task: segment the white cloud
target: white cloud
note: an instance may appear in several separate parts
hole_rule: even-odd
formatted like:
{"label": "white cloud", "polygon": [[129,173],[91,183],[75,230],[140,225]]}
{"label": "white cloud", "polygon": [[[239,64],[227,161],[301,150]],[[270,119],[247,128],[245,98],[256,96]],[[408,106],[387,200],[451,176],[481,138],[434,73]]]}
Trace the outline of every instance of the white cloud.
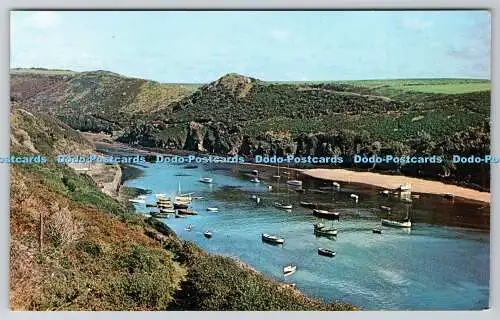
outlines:
{"label": "white cloud", "polygon": [[412,19],[405,19],[403,22],[403,26],[406,28],[420,30],[426,29],[431,26],[432,26],[432,22],[428,21],[419,18],[416,18]]}
{"label": "white cloud", "polygon": [[278,41],[285,41],[289,38],[289,34],[287,30],[279,29],[272,29],[269,34],[271,38],[272,38]]}
{"label": "white cloud", "polygon": [[59,14],[54,12],[48,11],[40,11],[34,12],[29,14],[24,20],[24,24],[29,27],[40,29],[47,29],[54,28],[58,27],[61,23],[61,18]]}

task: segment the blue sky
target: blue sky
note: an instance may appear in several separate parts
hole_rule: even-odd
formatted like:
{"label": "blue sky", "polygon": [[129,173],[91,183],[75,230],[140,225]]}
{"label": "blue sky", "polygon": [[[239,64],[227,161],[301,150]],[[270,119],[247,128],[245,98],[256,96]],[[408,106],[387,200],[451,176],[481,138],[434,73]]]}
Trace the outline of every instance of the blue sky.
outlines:
{"label": "blue sky", "polygon": [[210,82],[227,73],[235,72],[265,80],[335,80],[448,77],[459,78],[490,78],[490,15],[485,11],[391,11],[387,12],[361,11],[301,12],[297,11],[263,12],[181,12],[129,11],[121,12],[19,11],[11,13],[11,67],[38,67],[68,69],[78,71],[107,70],[130,76],[165,82]]}

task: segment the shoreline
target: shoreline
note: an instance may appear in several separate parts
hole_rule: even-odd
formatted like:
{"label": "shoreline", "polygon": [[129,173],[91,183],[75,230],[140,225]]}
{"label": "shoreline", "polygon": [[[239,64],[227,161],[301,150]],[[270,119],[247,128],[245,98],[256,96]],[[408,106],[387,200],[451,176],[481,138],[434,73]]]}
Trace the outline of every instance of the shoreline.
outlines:
{"label": "shoreline", "polygon": [[[298,176],[303,175],[312,178],[328,181],[335,181],[347,183],[355,183],[378,187],[386,189],[395,189],[406,183],[412,184],[412,192],[426,194],[440,195],[447,194],[453,194],[455,197],[489,204],[491,203],[491,197],[490,192],[485,192],[452,184],[448,184],[438,181],[412,177],[401,175],[392,175],[372,172],[354,171],[346,169],[326,169],[322,168],[312,169],[300,169],[282,166],[279,168],[290,172],[289,178],[297,179]],[[157,154],[155,152],[116,142],[110,143],[110,136],[99,134],[85,133],[84,136],[95,145],[105,145],[112,148],[132,150],[148,154]],[[273,169],[278,169],[278,165],[251,163],[245,162],[241,167],[259,167]]]}
{"label": "shoreline", "polygon": [[452,194],[456,197],[490,204],[491,196],[489,192],[483,192],[476,190],[455,185],[447,184],[441,182],[405,176],[387,175],[371,172],[366,172],[352,171],[344,169],[308,169],[301,171],[301,174],[313,178],[329,181],[335,181],[351,183],[356,183],[374,186],[386,189],[396,189],[400,186],[407,183],[411,183],[411,191],[416,193],[440,195],[447,194]]}

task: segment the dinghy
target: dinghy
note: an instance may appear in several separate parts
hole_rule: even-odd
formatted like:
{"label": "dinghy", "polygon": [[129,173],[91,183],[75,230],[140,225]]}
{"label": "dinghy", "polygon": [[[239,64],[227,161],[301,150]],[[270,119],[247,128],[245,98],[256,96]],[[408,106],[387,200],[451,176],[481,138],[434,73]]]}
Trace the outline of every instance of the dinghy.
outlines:
{"label": "dinghy", "polygon": [[282,244],[286,241],[284,239],[279,237],[275,235],[272,235],[264,233],[262,235],[262,241],[275,244]]}
{"label": "dinghy", "polygon": [[318,254],[324,256],[330,257],[334,257],[336,254],[336,252],[330,249],[324,248],[318,248]]}
{"label": "dinghy", "polygon": [[200,177],[200,182],[205,183],[211,184],[213,182],[213,178],[207,177],[202,177],[201,179]]}
{"label": "dinghy", "polygon": [[275,201],[274,206],[280,209],[290,210],[294,207],[290,204],[286,204],[278,202],[276,202]]}
{"label": "dinghy", "polygon": [[287,276],[292,274],[296,272],[297,266],[292,265],[288,265],[283,268],[283,272],[284,276]]}

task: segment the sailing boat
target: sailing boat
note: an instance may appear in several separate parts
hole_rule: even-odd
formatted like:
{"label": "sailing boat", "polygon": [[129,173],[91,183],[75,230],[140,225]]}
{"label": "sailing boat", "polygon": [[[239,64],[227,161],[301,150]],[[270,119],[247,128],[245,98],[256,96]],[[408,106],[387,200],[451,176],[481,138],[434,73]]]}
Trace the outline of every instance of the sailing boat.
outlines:
{"label": "sailing boat", "polygon": [[[278,201],[274,203],[274,206],[280,209],[283,209],[289,211],[293,208],[292,204],[290,204],[288,200],[288,203],[287,203],[283,201]],[[279,181],[278,184],[277,193],[279,193]],[[289,197],[289,191],[287,187],[287,194]]]}
{"label": "sailing boat", "polygon": [[[200,177],[200,182],[210,184],[213,182],[213,178],[211,177],[202,177],[201,179]],[[210,171],[210,176],[212,172],[212,166],[211,164]]]}
{"label": "sailing boat", "polygon": [[181,194],[181,190],[180,181],[178,184],[178,196],[175,197],[176,204],[177,203],[183,204],[187,204],[191,203],[192,199],[191,194]]}
{"label": "sailing boat", "polygon": [[277,175],[273,175],[273,178],[278,179],[280,179],[280,167],[278,162]]}
{"label": "sailing boat", "polygon": [[403,221],[399,221],[386,219],[382,219],[381,221],[382,225],[388,226],[390,227],[409,228],[411,228],[412,224],[409,218],[409,206],[407,206],[407,210],[406,217]]}

